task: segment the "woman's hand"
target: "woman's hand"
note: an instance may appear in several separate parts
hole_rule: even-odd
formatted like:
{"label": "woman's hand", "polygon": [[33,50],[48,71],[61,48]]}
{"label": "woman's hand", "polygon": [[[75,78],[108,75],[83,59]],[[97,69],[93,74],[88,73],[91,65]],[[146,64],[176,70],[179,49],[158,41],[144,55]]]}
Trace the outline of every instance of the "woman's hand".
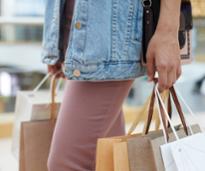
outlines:
{"label": "woman's hand", "polygon": [[178,39],[179,20],[180,12],[180,7],[181,1],[177,0],[161,0],[161,5],[159,21],[155,32],[149,44],[146,56],[147,56],[147,69],[149,80],[152,81],[154,77],[155,72],[157,71],[159,76],[158,80],[159,86],[159,90],[162,91],[169,88],[174,84],[181,74],[181,70],[180,49]]}
{"label": "woman's hand", "polygon": [[169,88],[174,84],[181,74],[180,50],[179,46],[178,39],[177,37],[171,34],[164,32],[157,31],[152,38],[149,44],[147,54],[147,70],[148,76],[150,81],[153,80],[155,72],[157,71],[159,76],[158,80],[159,86],[160,91],[162,91]]}
{"label": "woman's hand", "polygon": [[48,72],[54,75],[55,74],[58,74],[56,75],[57,77],[58,78],[65,78],[65,76],[62,69],[63,69],[63,63],[58,63],[54,65],[48,65]]}

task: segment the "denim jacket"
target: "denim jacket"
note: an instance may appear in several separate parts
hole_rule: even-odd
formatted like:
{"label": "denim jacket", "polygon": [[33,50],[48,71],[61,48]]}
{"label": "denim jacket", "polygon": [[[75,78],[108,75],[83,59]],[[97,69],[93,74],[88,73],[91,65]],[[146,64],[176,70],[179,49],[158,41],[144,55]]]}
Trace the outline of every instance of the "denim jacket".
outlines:
{"label": "denim jacket", "polygon": [[[70,31],[70,35],[68,41],[64,63],[65,68],[64,72],[67,78],[71,80],[94,81],[125,80],[133,79],[145,73],[145,69],[141,64],[140,59],[142,40],[142,26],[143,8],[141,4],[141,0],[75,0],[74,11]],[[42,62],[51,65],[59,62],[61,58],[58,46],[59,42],[60,28],[60,18],[65,0],[48,0],[46,8],[43,38]]]}

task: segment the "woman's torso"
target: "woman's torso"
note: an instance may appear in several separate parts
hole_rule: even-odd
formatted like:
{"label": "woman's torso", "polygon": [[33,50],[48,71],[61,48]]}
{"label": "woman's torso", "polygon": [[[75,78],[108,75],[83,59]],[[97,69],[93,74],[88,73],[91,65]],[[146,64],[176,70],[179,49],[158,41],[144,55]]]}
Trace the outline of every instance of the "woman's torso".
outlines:
{"label": "woman's torso", "polygon": [[[142,35],[142,22],[143,8],[140,0],[114,0],[110,1],[104,0],[76,0],[75,3],[73,16],[70,31],[70,36],[68,40],[68,47],[65,54],[65,74],[69,79],[78,80],[100,81],[113,80],[120,80],[133,79],[145,73],[145,69],[141,66],[140,59]],[[43,51],[42,55],[44,63],[55,63],[59,58],[59,50],[58,46],[59,42],[59,27],[61,23],[60,18],[64,4],[64,2],[60,0],[52,0],[47,4],[46,17],[44,28]]]}

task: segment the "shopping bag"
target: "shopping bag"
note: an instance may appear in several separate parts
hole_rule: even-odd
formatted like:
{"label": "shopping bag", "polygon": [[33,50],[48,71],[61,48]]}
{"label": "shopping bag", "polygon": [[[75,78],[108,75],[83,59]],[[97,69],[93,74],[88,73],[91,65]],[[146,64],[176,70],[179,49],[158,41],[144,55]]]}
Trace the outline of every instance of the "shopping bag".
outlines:
{"label": "shopping bag", "polygon": [[[50,90],[39,90],[39,89],[44,82],[49,78],[50,78],[50,75],[48,74],[33,91],[18,91],[17,96],[15,108],[15,112],[14,117],[15,115],[14,125],[12,133],[12,152],[16,159],[18,160],[19,158],[18,153],[19,155],[20,126],[22,121],[44,120],[46,120],[50,118],[50,111],[51,95]],[[62,96],[63,92],[61,91],[57,91],[56,98],[55,98],[57,110],[58,111],[62,100]]]}
{"label": "shopping bag", "polygon": [[[134,171],[138,170],[145,171],[149,170],[156,171],[164,171],[165,169],[161,155],[160,146],[166,143],[166,139],[169,138],[169,142],[171,142],[175,140],[175,136],[171,131],[171,129],[165,129],[166,123],[161,115],[163,115],[161,113],[160,121],[164,127],[163,131],[158,132],[156,131],[149,133],[146,135],[137,136],[131,139],[128,139],[127,143],[129,163],[130,167],[130,171]],[[183,127],[181,128],[177,126],[176,128],[175,128],[180,138],[184,137],[188,134],[190,134],[190,131],[187,132],[187,128],[184,116],[179,102],[176,94],[175,93],[173,86],[169,91],[172,96],[174,103],[176,107],[182,123]],[[199,125],[192,125],[191,127],[193,133],[201,132]],[[162,111],[161,107],[157,105],[158,106],[157,110],[161,112]],[[176,170],[172,167],[172,171]],[[169,116],[170,115],[167,111],[167,115]],[[165,101],[161,99],[162,103],[163,102]],[[164,109],[166,108],[164,104]]]}
{"label": "shopping bag", "polygon": [[129,171],[129,167],[128,154],[127,147],[127,143],[125,140],[124,142],[122,141],[123,142],[114,144],[113,151],[114,168],[114,171],[125,171],[125,170]]}
{"label": "shopping bag", "polygon": [[[142,135],[131,138],[127,141],[128,155],[129,164],[130,168],[130,171],[134,171],[138,170],[145,171],[149,170],[156,171],[163,171],[165,170],[163,160],[161,155],[160,146],[166,143],[164,137],[163,132],[164,131],[160,130],[158,131],[154,131],[150,132],[146,135]],[[182,126],[181,125],[175,127],[180,138],[181,137],[185,137],[186,135]],[[175,138],[173,134],[170,129],[168,130],[169,134],[169,142],[171,142],[175,140]],[[192,128],[194,131],[196,133],[201,131],[200,127],[197,125],[192,125]]]}
{"label": "shopping bag", "polygon": [[[128,142],[130,142],[130,140],[137,140],[137,138],[142,136],[142,134],[131,134],[131,135],[103,138],[98,139],[97,145],[97,149],[96,154],[97,154],[96,159],[96,171],[123,171],[130,171],[131,161],[130,159],[136,160],[136,156],[133,157],[135,158],[130,158],[129,149],[127,148],[131,146],[130,151],[134,150],[132,145],[128,145]],[[153,132],[149,134],[157,137],[159,136],[163,136],[163,135],[162,131],[158,130],[159,131],[151,131]],[[146,163],[146,165],[153,165],[153,155],[151,155],[152,158],[152,162],[150,159],[149,163]],[[152,151],[147,149],[145,149],[151,153],[152,153]],[[152,169],[155,167],[151,167]]]}
{"label": "shopping bag", "polygon": [[[113,145],[113,159],[114,171],[131,171],[134,169],[132,168],[133,164],[132,161],[138,160],[138,159],[142,160],[141,159],[146,162],[146,160],[150,162],[144,164],[153,171],[154,171],[155,167],[152,151],[148,144],[146,144],[150,139],[150,137],[160,137],[163,135],[160,129],[155,131],[151,131],[149,134],[149,136],[145,136],[142,134],[134,134],[128,135],[125,137],[121,137],[121,141],[116,141]],[[135,143],[141,144],[140,145],[140,151],[141,151],[146,155],[141,155],[141,153],[136,153],[138,155],[136,155],[132,156],[134,150],[136,152],[135,149],[135,147],[133,149],[133,141],[135,146]],[[141,169],[138,169],[143,171],[142,166]]]}
{"label": "shopping bag", "polygon": [[[150,108],[154,109],[152,101],[152,96],[150,96],[141,111],[137,116],[135,120],[129,130],[127,135],[123,136],[111,137],[99,138],[97,142],[96,159],[96,171],[126,171],[124,170],[129,171],[129,165],[127,149],[127,140],[133,137],[141,135],[142,134],[132,134],[135,129],[139,123],[141,119],[139,116],[145,115],[146,116],[148,111],[149,112],[154,112],[154,110],[149,110],[149,108]],[[148,126],[146,123],[144,127]]]}
{"label": "shopping bag", "polygon": [[[96,158],[96,171],[116,171],[114,167],[114,157],[113,159],[114,153],[114,149],[113,149],[116,143],[120,142],[124,142],[130,137],[135,136],[133,135],[129,135],[127,136],[120,136],[114,137],[102,138],[98,139],[97,143]],[[130,171],[126,169],[128,169],[124,163],[120,166],[125,165],[121,168],[127,168],[124,170]],[[121,160],[124,160],[127,164],[128,160],[126,157],[123,156],[124,159]]]}
{"label": "shopping bag", "polygon": [[46,171],[47,169],[47,161],[51,142],[53,133],[55,127],[56,117],[55,115],[57,114],[55,99],[55,90],[56,78],[53,78],[52,85],[52,101],[50,105],[50,110],[51,108],[50,114],[50,118],[46,120],[32,121],[25,121],[21,122],[20,146],[19,163],[20,163],[19,168],[20,171]]}
{"label": "shopping bag", "polygon": [[205,141],[205,135],[202,133],[197,133],[192,136],[186,137],[181,139],[161,146],[161,151],[163,158],[165,169],[167,171],[171,171],[175,170],[180,171],[204,171],[205,151],[204,145]]}
{"label": "shopping bag", "polygon": [[[158,96],[157,101],[159,110],[160,103],[164,111],[164,114],[170,124],[171,128],[173,132],[173,136],[177,140],[173,142],[168,142],[165,138],[166,143],[165,144],[160,146],[162,156],[164,164],[165,170],[168,171],[178,170],[179,171],[194,171],[198,170],[200,171],[204,170],[205,153],[205,149],[204,145],[205,141],[205,134],[198,131],[196,131],[190,126],[189,125],[190,132],[190,136],[181,137],[176,130],[167,112],[157,88],[156,89],[156,96]],[[159,111],[160,120],[161,120],[162,114],[160,110]],[[163,132],[165,132],[165,128],[163,124],[162,126],[163,128]],[[201,133],[197,133],[195,132],[199,132]],[[189,106],[188,109],[190,110]]]}
{"label": "shopping bag", "polygon": [[199,133],[193,135],[174,142],[173,144],[168,144],[171,146],[171,150],[174,160],[176,164],[177,168],[178,171],[185,171],[183,170],[190,171],[204,171],[205,163],[205,145],[204,147],[205,141],[205,134],[203,133]]}

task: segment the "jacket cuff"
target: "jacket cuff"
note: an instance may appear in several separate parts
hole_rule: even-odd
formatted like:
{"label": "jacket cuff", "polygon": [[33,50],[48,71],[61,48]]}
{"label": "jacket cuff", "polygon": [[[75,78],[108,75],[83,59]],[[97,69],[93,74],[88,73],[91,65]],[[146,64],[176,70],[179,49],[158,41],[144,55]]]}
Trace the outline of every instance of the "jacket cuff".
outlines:
{"label": "jacket cuff", "polygon": [[59,52],[60,51],[55,51],[55,52],[51,50],[43,50],[41,55],[41,59],[42,63],[49,65],[54,65],[58,63],[62,63],[63,62],[60,57]]}

